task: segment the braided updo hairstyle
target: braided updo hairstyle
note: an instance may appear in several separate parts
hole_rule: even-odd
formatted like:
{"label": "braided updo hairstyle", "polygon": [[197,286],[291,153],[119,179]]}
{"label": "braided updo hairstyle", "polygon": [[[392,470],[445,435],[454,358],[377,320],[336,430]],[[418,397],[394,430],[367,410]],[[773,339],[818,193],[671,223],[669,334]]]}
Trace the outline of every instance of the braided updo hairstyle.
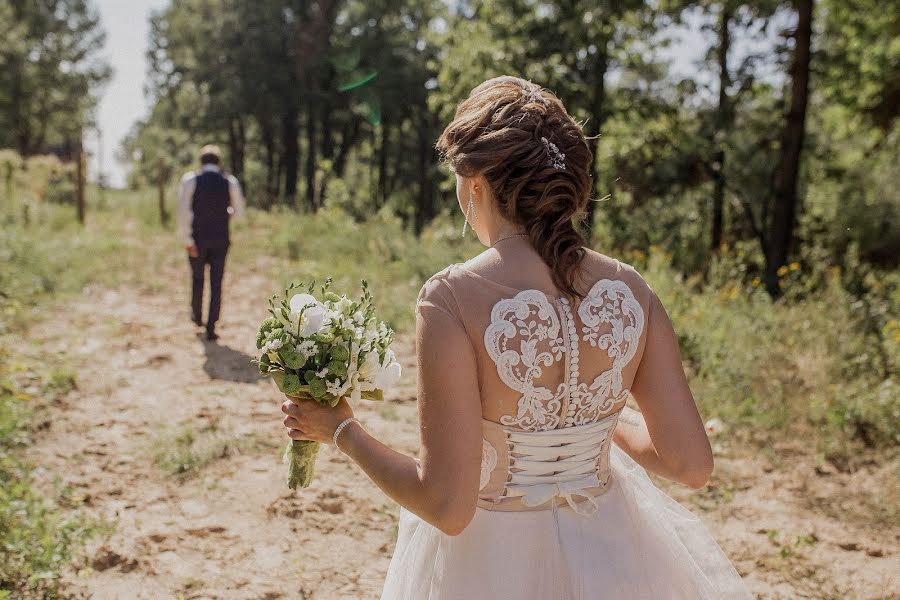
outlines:
{"label": "braided updo hairstyle", "polygon": [[453,171],[464,177],[483,176],[490,187],[501,215],[509,221],[523,227],[532,245],[550,269],[554,285],[571,299],[579,296],[579,266],[585,254],[583,238],[575,223],[584,215],[590,196],[592,156],[580,126],[570,117],[559,99],[552,93],[520,78],[504,76],[488,80],[476,87],[458,107],[453,120],[445,129],[435,145]]}

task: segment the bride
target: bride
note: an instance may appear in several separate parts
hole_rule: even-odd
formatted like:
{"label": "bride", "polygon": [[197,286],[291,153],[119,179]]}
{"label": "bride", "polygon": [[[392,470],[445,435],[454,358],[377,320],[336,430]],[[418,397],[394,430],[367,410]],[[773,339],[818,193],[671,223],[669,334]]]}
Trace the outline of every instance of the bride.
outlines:
{"label": "bride", "polygon": [[[355,419],[345,399],[334,410],[309,401],[288,400],[282,407],[290,438],[332,443],[352,458],[385,493],[401,505],[399,534],[381,598],[419,600],[514,598],[518,600],[749,598],[740,577],[698,519],[651,484],[645,469],[693,488],[704,487],[714,466],[710,446],[682,368],[677,341],[669,318],[655,293],[632,267],[586,248],[574,223],[590,202],[592,157],[580,128],[553,94],[521,78],[499,77],[480,84],[460,106],[436,145],[457,177],[457,197],[467,222],[488,249],[468,262],[449,266],[426,281],[417,301],[417,354],[421,451],[418,459],[394,451],[369,434]],[[630,393],[641,412],[624,407]]]}

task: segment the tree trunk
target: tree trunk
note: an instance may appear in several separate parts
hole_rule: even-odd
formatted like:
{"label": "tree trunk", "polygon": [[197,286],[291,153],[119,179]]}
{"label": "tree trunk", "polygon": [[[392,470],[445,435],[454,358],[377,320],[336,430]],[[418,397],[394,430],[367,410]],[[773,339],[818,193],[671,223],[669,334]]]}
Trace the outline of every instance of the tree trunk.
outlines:
{"label": "tree trunk", "polygon": [[321,144],[322,158],[331,162],[331,164],[322,177],[317,192],[317,206],[324,206],[328,183],[333,169],[334,147],[334,136],[332,119],[333,107],[332,102],[326,102],[322,108],[321,127]]}
{"label": "tree trunk", "polygon": [[[597,152],[599,144],[599,136],[606,118],[605,104],[606,100],[605,77],[609,64],[605,39],[602,44],[598,46],[597,55],[593,71],[590,75],[593,85],[590,107],[591,119],[588,124],[588,144],[592,157],[592,171],[593,179],[592,200],[595,200],[597,195],[601,174],[597,158]],[[583,226],[583,232],[588,244],[591,245],[595,220],[595,210],[598,203],[591,200],[588,205]]]}
{"label": "tree trunk", "polygon": [[[333,121],[334,105],[332,101],[327,101],[323,103],[321,114],[321,154],[323,159],[332,160],[334,157],[334,142]],[[330,89],[328,86],[326,90]]]}
{"label": "tree trunk", "polygon": [[276,145],[274,128],[268,116],[262,117],[257,116],[257,121],[259,125],[262,143],[265,150],[266,172],[266,197],[265,202],[267,208],[271,207],[278,196],[279,188],[279,177],[277,172],[276,157]]}
{"label": "tree trunk", "polygon": [[387,162],[389,139],[389,131],[386,122],[383,121],[379,127],[378,162],[378,178],[377,197],[376,204],[379,209],[387,200],[387,185],[388,169]]}
{"label": "tree trunk", "polygon": [[795,34],[795,45],[791,71],[792,76],[790,105],[781,139],[780,157],[773,181],[772,198],[773,202],[767,247],[765,282],[768,291],[774,298],[781,294],[778,271],[786,264],[795,226],[797,203],[797,185],[804,137],[809,88],[813,7],[813,0],[797,0],[798,22]]}
{"label": "tree trunk", "polygon": [[243,181],[245,158],[245,151],[246,139],[243,118],[239,117],[231,120],[229,124],[229,150],[232,174],[242,182],[246,189],[246,185]]}
{"label": "tree trunk", "polygon": [[724,199],[726,183],[724,170],[725,166],[725,144],[724,140],[731,123],[731,110],[727,91],[731,81],[728,69],[728,56],[730,48],[730,31],[731,9],[727,2],[722,2],[721,9],[719,31],[719,44],[717,50],[719,73],[719,94],[716,118],[716,130],[715,137],[717,147],[715,153],[713,169],[714,186],[712,198],[711,246],[712,252],[717,252],[722,244],[722,238],[724,215]]}
{"label": "tree trunk", "polygon": [[428,115],[426,111],[420,122],[418,129],[418,148],[416,160],[418,184],[418,193],[414,213],[414,229],[416,236],[420,235],[425,226],[434,216],[434,197],[433,188],[429,172],[432,161],[432,138],[428,122]]}
{"label": "tree trunk", "polygon": [[26,157],[30,155],[30,143],[31,139],[30,122],[25,113],[23,106],[25,101],[23,88],[24,70],[24,61],[23,57],[16,55],[10,68],[15,74],[10,92],[11,121],[16,129],[15,135],[17,150],[21,156]]}
{"label": "tree trunk", "polygon": [[317,154],[316,131],[317,121],[315,96],[311,94],[307,106],[307,123],[306,134],[307,138],[306,159],[306,202],[310,211],[316,211],[318,207],[316,201],[316,181]]}
{"label": "tree trunk", "polygon": [[345,170],[349,154],[359,138],[360,128],[360,120],[351,115],[350,120],[343,132],[342,136],[341,145],[335,158],[333,167],[334,175],[339,178],[343,177]]}
{"label": "tree trunk", "polygon": [[85,224],[85,195],[86,163],[84,154],[83,135],[80,135],[77,146],[76,161],[76,202],[77,218],[80,224]]}
{"label": "tree trunk", "polygon": [[296,110],[288,109],[283,116],[282,134],[284,151],[282,159],[285,181],[284,187],[286,203],[292,208],[296,208],[297,182],[299,166],[298,125],[298,116]]}

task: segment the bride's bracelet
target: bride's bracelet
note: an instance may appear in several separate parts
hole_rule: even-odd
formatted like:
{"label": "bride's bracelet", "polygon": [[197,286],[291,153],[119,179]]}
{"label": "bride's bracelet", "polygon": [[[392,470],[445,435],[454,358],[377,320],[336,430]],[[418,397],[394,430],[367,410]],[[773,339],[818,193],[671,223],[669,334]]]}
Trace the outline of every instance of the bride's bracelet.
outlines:
{"label": "bride's bracelet", "polygon": [[337,427],[333,435],[333,443],[334,447],[340,450],[337,441],[340,434],[346,426],[353,422],[359,423],[358,419],[354,417],[349,417],[341,422]]}

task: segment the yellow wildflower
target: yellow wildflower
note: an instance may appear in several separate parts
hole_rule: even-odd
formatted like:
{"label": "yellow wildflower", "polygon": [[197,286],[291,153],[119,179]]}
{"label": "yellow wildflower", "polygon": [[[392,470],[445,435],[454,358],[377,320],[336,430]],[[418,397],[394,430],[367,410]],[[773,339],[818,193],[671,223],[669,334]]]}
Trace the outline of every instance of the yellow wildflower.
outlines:
{"label": "yellow wildflower", "polygon": [[788,267],[784,265],[782,265],[777,271],[777,276],[782,277],[788,273]]}
{"label": "yellow wildflower", "polygon": [[800,264],[797,262],[791,262],[789,266],[789,267],[791,271],[795,271],[800,269]]}

